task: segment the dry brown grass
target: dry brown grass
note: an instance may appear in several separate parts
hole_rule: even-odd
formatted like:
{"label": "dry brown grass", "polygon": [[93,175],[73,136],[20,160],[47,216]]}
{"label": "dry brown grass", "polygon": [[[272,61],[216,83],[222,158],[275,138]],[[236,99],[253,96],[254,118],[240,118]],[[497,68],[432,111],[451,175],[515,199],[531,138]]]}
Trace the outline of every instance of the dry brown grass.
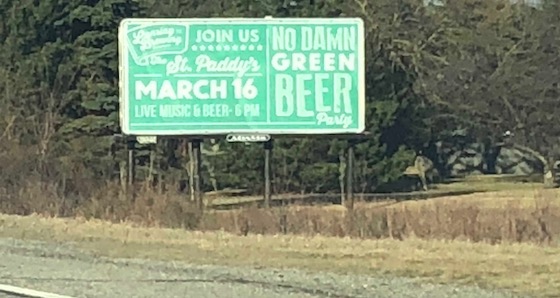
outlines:
{"label": "dry brown grass", "polygon": [[244,235],[252,233],[263,234],[294,234],[334,236],[349,236],[363,238],[390,238],[401,239],[412,236],[425,239],[469,240],[475,242],[499,243],[506,242],[530,242],[540,244],[557,244],[560,236],[560,203],[558,190],[523,189],[525,190],[491,192],[453,197],[445,197],[422,201],[371,203],[357,203],[352,213],[339,206],[326,207],[296,206],[268,210],[253,208],[230,211],[215,211],[206,215],[199,228],[205,230],[223,230],[236,234]]}
{"label": "dry brown grass", "polygon": [[[560,209],[559,190],[543,189],[532,184],[493,183],[472,181],[454,184],[459,188],[483,189],[488,192],[452,197],[445,197],[421,201],[366,203],[357,203],[351,212],[339,206],[296,206],[261,209],[252,207],[229,211],[207,211],[203,217],[184,195],[168,193],[161,194],[148,190],[139,191],[135,200],[122,195],[117,188],[110,187],[87,199],[81,199],[71,206],[69,198],[60,198],[46,186],[36,184],[21,193],[13,208],[1,208],[6,211],[14,210],[19,214],[37,213],[47,216],[81,216],[87,219],[94,218],[115,222],[134,222],[145,226],[195,229],[208,231],[221,230],[239,235],[256,234],[289,234],[371,238],[390,238],[401,239],[412,236],[424,239],[468,240],[475,242],[500,243],[505,242],[530,242],[540,244],[558,244],[560,235]],[[453,184],[441,187],[451,188]]]}
{"label": "dry brown grass", "polygon": [[273,208],[268,210],[252,207],[229,211],[207,211],[203,217],[185,195],[169,193],[162,194],[148,190],[140,190],[135,200],[121,194],[117,187],[106,187],[90,198],[73,200],[58,197],[55,191],[47,185],[34,184],[20,193],[19,198],[7,201],[15,205],[3,206],[0,210],[24,215],[34,213],[50,216],[81,216],[88,219],[94,218],[115,222],[128,221],[148,226],[211,230],[222,230],[240,235],[253,234],[288,234],[359,237],[364,238],[401,238],[413,236],[425,239],[454,239],[493,243],[508,242],[531,242],[541,244],[556,244],[560,235],[560,203],[558,190],[546,190],[532,184],[497,183],[493,181],[471,179],[465,182],[439,186],[450,190],[460,188],[482,189],[488,192],[452,197],[445,197],[421,201],[369,203],[357,203],[351,212],[339,206],[297,206]]}

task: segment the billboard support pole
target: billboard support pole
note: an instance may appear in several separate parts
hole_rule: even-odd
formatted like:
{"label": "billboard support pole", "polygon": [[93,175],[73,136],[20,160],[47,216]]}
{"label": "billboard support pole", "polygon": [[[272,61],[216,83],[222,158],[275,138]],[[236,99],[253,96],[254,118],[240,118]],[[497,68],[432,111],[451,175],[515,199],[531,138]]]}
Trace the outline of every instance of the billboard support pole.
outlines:
{"label": "billboard support pole", "polygon": [[271,159],[273,148],[273,140],[271,139],[264,143],[265,154],[264,165],[264,208],[270,208],[272,194],[271,193]]}
{"label": "billboard support pole", "polygon": [[136,199],[135,198],[135,191],[134,187],[135,175],[136,170],[135,167],[136,152],[135,151],[135,141],[136,143],[135,137],[129,137],[126,139],[127,145],[128,156],[127,161],[128,170],[127,177],[127,192],[131,197],[132,200]]}
{"label": "billboard support pole", "polygon": [[201,140],[199,139],[188,140],[192,143],[193,157],[193,170],[192,176],[193,174],[194,191],[194,195],[195,201],[199,210],[202,211],[204,207],[203,197],[202,193],[201,180]]}
{"label": "billboard support pole", "polygon": [[344,202],[346,206],[349,210],[353,210],[354,200],[354,152],[355,140],[351,138],[348,142],[346,156],[347,160],[346,171],[346,189],[345,202]]}

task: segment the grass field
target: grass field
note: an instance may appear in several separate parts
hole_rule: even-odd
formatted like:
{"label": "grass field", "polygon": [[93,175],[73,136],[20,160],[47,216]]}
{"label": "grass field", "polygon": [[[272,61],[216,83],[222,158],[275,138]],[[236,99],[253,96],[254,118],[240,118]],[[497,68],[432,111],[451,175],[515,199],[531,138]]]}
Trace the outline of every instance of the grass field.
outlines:
{"label": "grass field", "polygon": [[[536,184],[491,181],[472,179],[458,183],[439,186],[439,190],[469,188],[479,191],[468,195],[417,201],[396,202],[358,203],[351,212],[340,206],[296,206],[272,208],[268,210],[253,207],[237,210],[207,212],[197,224],[198,231],[163,228],[163,224],[180,222],[190,215],[170,198],[160,198],[150,204],[145,203],[152,196],[139,197],[135,204],[114,207],[113,212],[132,212],[139,218],[135,222],[119,223],[100,220],[72,219],[61,219],[35,215],[24,217],[0,214],[0,237],[74,243],[79,247],[103,256],[145,258],[203,264],[239,265],[333,271],[345,273],[384,274],[421,277],[434,282],[453,282],[501,288],[544,297],[560,297],[560,203],[558,190],[546,190]],[[98,201],[99,210],[108,210],[102,201]]]}
{"label": "grass field", "polygon": [[[356,193],[355,196],[358,200],[365,200],[369,201],[384,200],[388,197],[406,199],[420,199],[463,194],[505,190],[525,190],[531,188],[537,189],[541,187],[541,183],[533,182],[541,177],[539,176],[492,175],[477,175],[454,180],[444,184],[431,185],[429,192],[419,191],[403,193],[391,193],[385,194],[381,193],[369,194],[364,194]],[[262,196],[255,196],[239,195],[234,192],[233,195],[226,196],[219,194],[228,192],[221,192],[217,194],[209,194],[205,196],[206,206],[217,209],[226,209],[246,206],[264,201]],[[336,201],[340,198],[340,194],[284,194],[272,196],[273,205],[279,205],[279,201],[284,201],[292,203],[307,204],[319,204],[327,202]]]}

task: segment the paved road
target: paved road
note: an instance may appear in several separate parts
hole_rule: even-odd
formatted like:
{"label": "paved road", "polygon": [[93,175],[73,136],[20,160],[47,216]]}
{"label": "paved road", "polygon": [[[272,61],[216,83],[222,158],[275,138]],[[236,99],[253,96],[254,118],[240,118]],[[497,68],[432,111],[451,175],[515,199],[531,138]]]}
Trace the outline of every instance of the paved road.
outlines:
{"label": "paved road", "polygon": [[311,274],[295,270],[269,270],[212,266],[192,266],[184,264],[158,262],[147,260],[117,260],[96,257],[80,251],[68,245],[55,245],[32,241],[23,241],[8,239],[0,239],[0,283],[76,297],[101,297],[105,298],[120,297],[157,297],[161,298],[188,297],[204,298],[209,297],[245,298],[306,297],[428,297],[432,298],[445,297],[491,297],[495,298],[516,297],[502,292],[484,290],[474,287],[463,287],[448,285],[421,284],[418,280],[403,278],[377,278],[362,276],[348,276],[325,273]]}

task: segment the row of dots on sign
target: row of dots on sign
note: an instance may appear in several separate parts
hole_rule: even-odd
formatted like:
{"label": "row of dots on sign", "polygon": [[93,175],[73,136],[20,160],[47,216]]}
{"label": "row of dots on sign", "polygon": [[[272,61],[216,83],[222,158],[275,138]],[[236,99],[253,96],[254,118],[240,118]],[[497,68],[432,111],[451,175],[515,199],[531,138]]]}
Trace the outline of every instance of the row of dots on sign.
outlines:
{"label": "row of dots on sign", "polygon": [[190,47],[194,51],[247,51],[245,50],[252,51],[262,51],[263,49],[263,45],[214,45],[194,45]]}

